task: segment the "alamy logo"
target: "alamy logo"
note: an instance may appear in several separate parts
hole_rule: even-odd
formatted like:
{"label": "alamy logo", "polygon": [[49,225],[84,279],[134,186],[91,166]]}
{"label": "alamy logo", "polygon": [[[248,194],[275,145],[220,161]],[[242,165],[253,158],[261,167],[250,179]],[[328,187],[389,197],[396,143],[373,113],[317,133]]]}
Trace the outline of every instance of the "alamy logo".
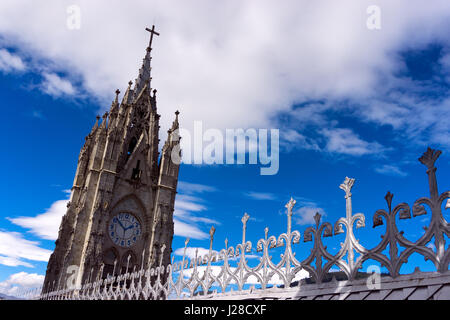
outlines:
{"label": "alamy logo", "polygon": [[381,270],[379,266],[375,265],[370,265],[367,269],[367,274],[371,274],[370,275],[367,279],[366,284],[368,289],[373,290],[380,290],[381,288]]}
{"label": "alamy logo", "polygon": [[369,16],[366,22],[367,28],[370,30],[380,30],[381,28],[381,10],[379,6],[376,5],[372,5],[368,7],[366,11]]}
{"label": "alamy logo", "polygon": [[79,266],[75,265],[70,265],[67,269],[66,273],[68,277],[67,276],[66,284],[66,288],[70,290],[80,289],[81,288],[81,284],[78,276],[79,274]]}
{"label": "alamy logo", "polygon": [[68,15],[66,22],[67,28],[70,30],[79,30],[81,27],[81,8],[77,5],[72,5],[67,7],[66,11]]}

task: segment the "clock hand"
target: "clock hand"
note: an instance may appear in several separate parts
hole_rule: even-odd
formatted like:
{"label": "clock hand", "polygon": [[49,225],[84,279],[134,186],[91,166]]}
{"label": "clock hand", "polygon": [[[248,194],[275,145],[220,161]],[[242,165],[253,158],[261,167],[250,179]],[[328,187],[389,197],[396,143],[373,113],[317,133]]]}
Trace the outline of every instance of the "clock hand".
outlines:
{"label": "clock hand", "polygon": [[119,219],[117,219],[117,220],[119,224],[122,228],[125,232],[125,228]]}

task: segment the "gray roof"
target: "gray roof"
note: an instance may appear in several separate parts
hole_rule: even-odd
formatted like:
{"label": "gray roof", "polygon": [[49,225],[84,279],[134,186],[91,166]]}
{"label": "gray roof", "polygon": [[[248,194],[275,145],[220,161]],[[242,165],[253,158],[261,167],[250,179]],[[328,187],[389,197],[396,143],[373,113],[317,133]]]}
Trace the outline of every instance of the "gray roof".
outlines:
{"label": "gray roof", "polygon": [[405,275],[401,275],[395,278],[389,276],[381,277],[378,286],[376,284],[371,286],[367,284],[368,278],[350,281],[332,281],[320,284],[309,284],[288,288],[274,288],[263,290],[257,290],[253,289],[234,293],[232,292],[214,297],[218,299],[234,300],[251,299],[274,300],[450,300],[450,271],[443,274],[435,272],[416,272],[412,274]]}

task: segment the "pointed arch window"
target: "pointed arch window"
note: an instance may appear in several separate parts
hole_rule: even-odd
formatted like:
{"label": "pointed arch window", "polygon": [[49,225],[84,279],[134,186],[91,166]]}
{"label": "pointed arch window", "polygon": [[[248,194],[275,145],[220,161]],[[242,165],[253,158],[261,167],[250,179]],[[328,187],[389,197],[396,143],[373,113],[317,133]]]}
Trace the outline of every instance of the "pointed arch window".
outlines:
{"label": "pointed arch window", "polygon": [[137,160],[137,163],[135,168],[133,168],[131,179],[134,180],[140,180],[142,171],[140,168],[140,160]]}

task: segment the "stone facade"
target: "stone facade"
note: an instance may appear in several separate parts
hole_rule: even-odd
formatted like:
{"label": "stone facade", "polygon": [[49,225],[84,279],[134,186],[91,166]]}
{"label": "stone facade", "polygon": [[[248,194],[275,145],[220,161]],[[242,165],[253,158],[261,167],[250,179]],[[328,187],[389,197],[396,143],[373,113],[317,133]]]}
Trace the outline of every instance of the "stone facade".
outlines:
{"label": "stone facade", "polygon": [[[159,138],[159,117],[156,104],[156,90],[151,90],[151,41],[133,89],[131,80],[120,104],[118,90],[109,112],[105,113],[102,118],[98,117],[80,152],[70,200],[66,214],[63,216],[55,249],[49,260],[43,290],[47,291],[65,287],[68,280],[78,284],[109,274],[131,270],[135,267],[150,267],[161,260],[166,265],[170,263],[171,246],[174,230],[173,215],[179,168],[179,162],[171,160],[180,155],[178,129],[178,111],[160,155],[158,150]],[[162,246],[166,247],[161,258]]]}

